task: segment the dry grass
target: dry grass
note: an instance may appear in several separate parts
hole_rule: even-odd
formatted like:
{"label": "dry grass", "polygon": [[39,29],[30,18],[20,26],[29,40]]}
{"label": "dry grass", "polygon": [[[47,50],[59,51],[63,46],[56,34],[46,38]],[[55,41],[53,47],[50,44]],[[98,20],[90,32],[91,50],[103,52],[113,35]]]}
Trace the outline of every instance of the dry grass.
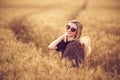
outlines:
{"label": "dry grass", "polygon": [[[36,1],[30,0],[31,1],[18,0],[18,2],[14,0],[10,1],[6,0],[1,0],[0,7],[0,80],[119,80],[120,78],[120,68],[119,70],[120,64],[120,53],[119,55],[120,49],[120,36],[119,38],[120,32],[119,33],[120,26],[120,22],[119,24],[120,18],[119,16],[120,10],[119,0],[105,0],[107,1],[101,0],[99,3],[95,0],[89,0],[87,4],[84,4],[84,0],[73,1],[73,0],[66,1],[60,0],[57,1],[53,0],[48,0],[48,2],[41,0],[42,1],[34,0]],[[86,60],[85,67],[81,69],[68,69],[62,62],[58,53],[58,52],[49,51],[47,47],[51,41],[52,41],[64,33],[64,27],[68,21],[68,20],[72,19],[80,19],[84,26],[82,36],[89,35],[92,41],[92,53]]]}

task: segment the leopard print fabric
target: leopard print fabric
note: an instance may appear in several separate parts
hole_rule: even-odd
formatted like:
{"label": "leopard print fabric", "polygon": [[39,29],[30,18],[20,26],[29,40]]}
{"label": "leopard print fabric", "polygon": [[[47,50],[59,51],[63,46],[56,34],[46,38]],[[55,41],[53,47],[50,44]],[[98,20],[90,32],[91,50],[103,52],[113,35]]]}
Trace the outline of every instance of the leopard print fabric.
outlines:
{"label": "leopard print fabric", "polygon": [[[74,40],[72,41],[66,42],[66,43],[62,41],[63,42],[61,42],[56,46],[58,47],[57,51],[62,51],[62,55],[61,58],[66,58],[70,60],[72,64],[72,67],[79,67],[79,64],[83,64],[84,62],[84,51],[80,42],[76,40]],[[73,62],[74,59],[75,62]]]}

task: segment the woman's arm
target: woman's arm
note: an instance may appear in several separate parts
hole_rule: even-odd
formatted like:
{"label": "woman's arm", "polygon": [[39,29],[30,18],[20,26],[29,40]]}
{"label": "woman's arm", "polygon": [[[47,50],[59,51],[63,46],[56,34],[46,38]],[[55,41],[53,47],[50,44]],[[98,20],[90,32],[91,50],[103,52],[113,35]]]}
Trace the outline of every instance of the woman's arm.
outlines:
{"label": "woman's arm", "polygon": [[55,40],[51,43],[50,44],[48,47],[48,48],[53,50],[57,49],[57,44],[63,40],[65,35],[63,35],[61,36]]}

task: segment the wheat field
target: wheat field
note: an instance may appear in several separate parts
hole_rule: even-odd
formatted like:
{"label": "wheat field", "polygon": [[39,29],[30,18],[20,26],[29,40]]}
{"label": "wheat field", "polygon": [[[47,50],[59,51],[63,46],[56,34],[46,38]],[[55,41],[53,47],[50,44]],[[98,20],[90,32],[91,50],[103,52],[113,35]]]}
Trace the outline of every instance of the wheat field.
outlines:
{"label": "wheat field", "polygon": [[[120,0],[99,0],[101,1],[95,0],[71,0],[67,1],[63,0],[46,0],[48,1],[42,0],[0,0],[0,80],[119,80],[120,78]],[[86,58],[85,62],[85,66],[83,68],[75,69],[70,69],[65,67],[60,58],[60,53],[55,51],[50,51],[47,46],[55,39],[60,36],[64,33],[65,26],[69,20],[73,20],[71,19],[76,19],[80,20],[83,24],[83,31],[82,36],[90,36],[91,40],[92,51],[90,56]]]}

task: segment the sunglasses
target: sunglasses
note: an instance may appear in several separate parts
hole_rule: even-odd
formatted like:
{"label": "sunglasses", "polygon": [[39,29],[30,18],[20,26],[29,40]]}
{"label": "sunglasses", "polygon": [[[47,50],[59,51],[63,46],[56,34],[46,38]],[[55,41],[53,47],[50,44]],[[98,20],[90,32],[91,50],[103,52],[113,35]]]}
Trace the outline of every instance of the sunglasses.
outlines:
{"label": "sunglasses", "polygon": [[75,32],[77,30],[69,25],[66,25],[66,29],[69,30],[70,28],[71,32]]}

